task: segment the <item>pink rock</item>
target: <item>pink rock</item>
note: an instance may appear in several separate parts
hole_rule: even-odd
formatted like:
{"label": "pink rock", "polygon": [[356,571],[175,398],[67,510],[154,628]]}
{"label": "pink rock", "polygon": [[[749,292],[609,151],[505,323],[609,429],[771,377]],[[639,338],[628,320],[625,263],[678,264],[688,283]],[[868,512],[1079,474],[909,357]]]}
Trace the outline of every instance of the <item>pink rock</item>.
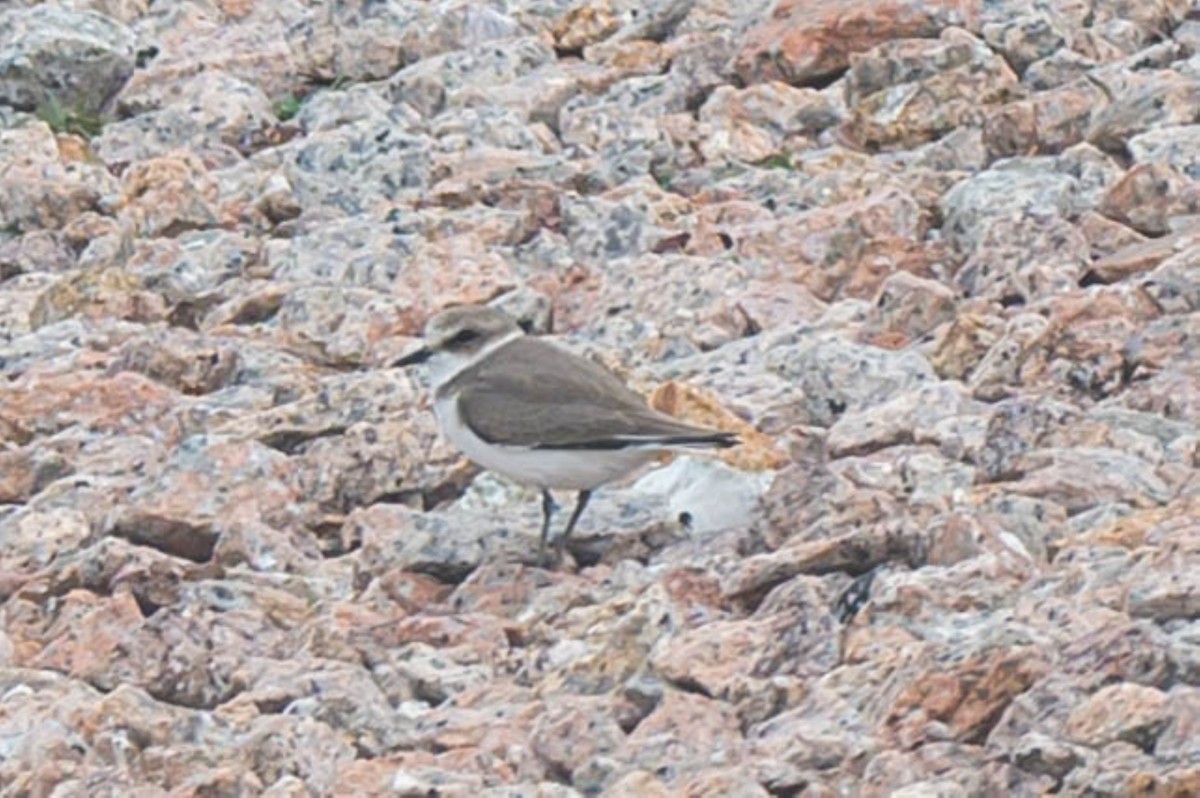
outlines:
{"label": "pink rock", "polygon": [[944,735],[950,739],[970,742],[986,732],[1014,698],[1025,690],[1048,669],[1035,650],[1027,648],[975,657],[948,670],[929,671],[919,676],[898,694],[881,724],[881,730],[910,746]]}
{"label": "pink rock", "polygon": [[[695,686],[708,695],[730,701],[743,701],[773,692],[759,681],[771,677],[796,676],[801,678],[827,668],[835,656],[836,646],[822,607],[820,616],[812,617],[807,613],[778,612],[759,619],[735,620],[717,620],[662,641],[652,653],[650,661],[657,671],[674,683]],[[798,628],[808,629],[803,640],[794,632]]]}
{"label": "pink rock", "polygon": [[667,798],[671,793],[665,785],[651,773],[645,770],[633,770],[621,777],[606,790],[606,794],[616,798]]}
{"label": "pink rock", "polygon": [[1045,91],[1038,92],[1027,98],[1017,99],[988,111],[985,126],[985,138],[989,151],[999,156],[1016,156],[1035,150],[1039,152],[1058,152],[1086,140],[1090,124],[1098,103],[1104,100],[1103,91],[1090,83],[1080,80]]}
{"label": "pink rock", "polygon": [[187,230],[217,226],[218,220],[216,205],[217,185],[198,158],[186,153],[176,156],[166,156],[141,162],[130,167],[121,178],[125,205],[122,215],[144,236],[164,235],[169,237]]}
{"label": "pink rock", "polygon": [[[67,12],[20,0],[19,19],[112,16],[136,34],[133,72],[88,138],[68,131],[90,120],[17,110],[0,120],[0,658],[0,784],[18,794],[613,796],[1200,794],[1197,760],[1196,517],[1200,516],[1200,262],[1193,237],[1198,30],[1185,0],[1057,2],[1052,14],[1023,0],[750,0],[482,4],[404,0],[337,4],[72,0]],[[604,363],[667,411],[740,428],[744,442],[721,464],[687,457],[596,494],[559,570],[535,567],[538,496],[468,463],[438,432],[421,372],[389,369],[440,307],[488,301]],[[113,71],[63,72],[81,32],[57,25],[51,47],[0,32],[0,54],[36,50],[52,59],[44,75],[0,74],[5,85],[112,86]]]}
{"label": "pink rock", "polygon": [[62,228],[74,219],[104,203],[111,203],[118,191],[118,183],[108,171],[94,164],[69,164],[61,158],[55,136],[45,123],[35,122],[24,126],[0,131],[0,158],[7,166],[0,175],[0,226],[21,230]]}
{"label": "pink rock", "polygon": [[1066,731],[1070,739],[1087,745],[1098,746],[1117,740],[1143,745],[1155,739],[1167,722],[1165,715],[1168,704],[1167,696],[1156,688],[1125,682],[1104,687],[1074,709],[1067,720]]}
{"label": "pink rock", "polygon": [[726,769],[722,768],[696,775],[683,786],[683,794],[691,798],[714,798],[719,795],[731,798],[767,798],[770,794],[764,787],[754,781],[752,774],[746,769]]}
{"label": "pink rock", "polygon": [[850,0],[839,0],[831,3],[812,0],[790,0],[773,7],[772,18],[748,30],[735,63],[735,69],[746,84],[767,80],[782,80],[794,84],[802,84],[827,78],[846,68],[850,55],[892,39],[935,35],[948,24],[977,29],[981,5],[970,0],[945,0],[930,4],[917,4],[903,1],[866,5]]}
{"label": "pink rock", "polygon": [[[910,195],[897,191],[885,191],[862,200],[810,211],[766,223],[750,224],[741,229],[728,229],[736,251],[741,257],[761,261],[772,276],[799,282],[825,302],[838,295],[853,281],[859,291],[870,294],[887,274],[902,267],[909,249],[921,235],[922,220],[919,208]],[[877,271],[875,281],[855,280],[856,270],[869,268],[875,258],[886,260],[887,266]]]}
{"label": "pink rock", "polygon": [[1088,239],[1094,259],[1101,260],[1123,248],[1147,241],[1146,237],[1134,230],[1095,211],[1087,211],[1080,217],[1079,226],[1084,235]]}
{"label": "pink rock", "polygon": [[705,764],[738,761],[744,744],[735,719],[724,703],[688,693],[671,691],[666,693],[658,707],[638,725],[628,737],[633,761],[664,773],[668,781],[679,781],[695,768]]}
{"label": "pink rock", "polygon": [[180,431],[173,413],[178,398],[174,392],[140,375],[125,373],[108,377],[96,374],[77,374],[46,375],[28,374],[0,389],[0,418],[8,440],[27,440],[32,436],[53,434],[76,425],[83,425],[98,431],[159,434],[168,439],[177,438]]}
{"label": "pink rock", "polygon": [[1024,475],[1010,486],[1014,493],[1055,499],[1069,509],[1079,510],[1094,506],[1104,499],[1125,501],[1136,506],[1153,506],[1165,502],[1169,496],[1168,489],[1151,465],[1135,457],[1109,449],[1082,448],[1060,450],[1052,449],[1034,451],[1020,459],[1020,472]]}
{"label": "pink rock", "polygon": [[749,162],[762,161],[801,142],[804,136],[812,137],[838,122],[843,112],[830,96],[812,89],[797,89],[778,82],[755,84],[741,91],[724,86],[717,89],[700,109],[701,137],[699,148],[705,159],[711,161],[729,158]]}
{"label": "pink rock", "polygon": [[143,34],[154,41],[157,53],[143,68],[136,71],[117,97],[118,108],[139,111],[162,107],[198,74],[211,70],[238,78],[256,86],[268,97],[283,96],[294,86],[298,62],[288,44],[285,24],[277,18],[272,19],[269,12],[227,16],[215,7],[181,7],[147,18],[142,27]]}
{"label": "pink rock", "polygon": [[[132,594],[126,593],[109,598],[100,597],[83,589],[66,594],[62,606],[53,613],[53,623],[46,631],[50,633],[51,642],[23,660],[22,664],[59,671],[87,681],[103,681],[114,666],[119,667],[130,630],[135,629],[142,622],[142,614]],[[53,624],[70,631],[61,635]]]}
{"label": "pink rock", "polygon": [[423,741],[446,749],[468,751],[479,748],[496,753],[502,760],[517,753],[512,746],[527,747],[538,716],[545,711],[545,706],[526,688],[520,687],[506,680],[499,680],[487,685],[470,688],[455,696],[453,700],[433,709],[420,718],[420,728]]}
{"label": "pink rock", "polygon": [[1087,133],[1088,140],[1107,151],[1119,151],[1130,138],[1151,128],[1166,125],[1188,124],[1194,120],[1194,108],[1200,96],[1200,84],[1172,70],[1138,71],[1113,87],[1102,83],[1110,102],[1097,111]]}
{"label": "pink rock", "polygon": [[949,27],[936,42],[925,39],[902,39],[883,43],[864,53],[851,55],[847,83],[847,94],[851,115],[842,129],[847,138],[865,147],[908,148],[936,138],[977,118],[982,108],[1003,101],[1016,91],[1017,77],[1003,60],[992,53],[985,44],[963,30]]}
{"label": "pink rock", "polygon": [[604,698],[580,697],[565,698],[546,707],[534,727],[530,743],[534,751],[549,773],[562,772],[574,774],[572,781],[576,782],[585,774],[581,772],[599,757],[621,760],[628,759],[626,736],[613,714],[610,701]]}
{"label": "pink rock", "polygon": [[233,348],[182,330],[166,329],[151,335],[127,340],[116,355],[115,361],[110,367],[111,374],[129,371],[144,374],[185,394],[203,394],[218,390],[231,380],[239,364],[238,354]]}
{"label": "pink rock", "polygon": [[1159,235],[1169,232],[1171,217],[1191,215],[1200,211],[1200,185],[1180,174],[1169,166],[1157,164],[1135,165],[1106,193],[1100,208],[1104,214],[1149,235]]}
{"label": "pink rock", "polygon": [[[299,494],[293,484],[294,468],[286,456],[261,444],[219,439],[193,438],[180,447],[160,475],[144,484],[130,496],[129,504],[119,510],[111,521],[111,534],[201,563],[211,557],[221,530],[247,523],[262,523],[283,528],[298,522],[301,509],[298,505]],[[225,485],[224,491],[215,490],[215,484]]]}
{"label": "pink rock", "polygon": [[19,274],[33,272],[64,272],[74,266],[75,257],[73,252],[66,247],[65,235],[45,230],[39,230],[30,232],[0,245],[0,276],[6,279]]}
{"label": "pink rock", "polygon": [[1200,230],[1193,228],[1185,228],[1184,230],[1154,239],[1138,241],[1124,246],[1096,261],[1092,267],[1092,271],[1102,282],[1115,282],[1136,275],[1153,270],[1161,264],[1177,255],[1181,255],[1200,247]]}
{"label": "pink rock", "polygon": [[884,279],[873,303],[882,330],[901,333],[909,341],[916,340],[953,318],[954,292],[940,282],[916,276],[909,271],[897,271]]}

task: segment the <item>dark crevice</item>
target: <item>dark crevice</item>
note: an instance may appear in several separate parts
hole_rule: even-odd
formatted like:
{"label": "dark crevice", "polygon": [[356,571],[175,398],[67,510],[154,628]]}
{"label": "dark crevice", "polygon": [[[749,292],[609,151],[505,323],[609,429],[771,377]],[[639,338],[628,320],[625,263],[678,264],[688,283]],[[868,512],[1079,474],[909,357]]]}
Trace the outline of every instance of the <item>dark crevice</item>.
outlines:
{"label": "dark crevice", "polygon": [[829,87],[838,81],[849,71],[847,67],[826,73],[812,76],[797,82],[791,84],[798,88],[809,88],[817,90],[823,90]]}
{"label": "dark crevice", "polygon": [[[190,710],[213,710],[234,698],[242,692],[241,688],[230,688],[208,700],[192,700],[192,696],[176,692],[160,684],[156,683],[143,686],[147,692],[156,700],[169,705]],[[173,687],[175,683],[171,681],[169,686]]]}
{"label": "dark crevice", "polygon": [[689,93],[685,99],[685,110],[698,120],[700,110],[718,86],[715,85],[701,87]]}
{"label": "dark crevice", "polygon": [[212,558],[219,535],[209,524],[193,524],[177,519],[140,515],[118,524],[110,531],[112,536],[124,539],[133,544],[148,547],[169,555],[199,563],[206,563]]}
{"label": "dark crevice", "polygon": [[274,715],[283,714],[285,710],[295,699],[291,696],[279,698],[266,698],[258,699],[253,702],[259,713],[266,715]]}
{"label": "dark crevice", "polygon": [[191,302],[181,302],[172,309],[167,319],[169,325],[193,331],[199,331],[204,309]]}
{"label": "dark crevice", "polygon": [[545,761],[546,770],[545,775],[547,780],[561,784],[567,787],[571,787],[573,782],[572,774],[562,763]]}
{"label": "dark crevice", "polygon": [[283,295],[266,297],[250,298],[229,321],[235,325],[250,325],[268,322],[276,316],[282,307]]}
{"label": "dark crevice", "polygon": [[711,699],[715,696],[705,687],[695,680],[687,677],[669,680],[670,684],[681,691]]}
{"label": "dark crevice", "polygon": [[445,503],[456,501],[464,494],[480,471],[474,467],[457,479],[449,479],[429,489],[422,492],[422,510],[430,511]]}
{"label": "dark crevice", "polygon": [[149,598],[143,591],[137,590],[133,590],[131,593],[136,603],[143,618],[150,618],[165,606],[158,603]]}
{"label": "dark crevice", "polygon": [[427,509],[424,505],[425,494],[422,490],[415,489],[405,489],[386,492],[375,496],[371,504],[398,504],[408,506],[412,506],[418,503],[419,499],[423,509]]}
{"label": "dark crevice", "polygon": [[998,706],[981,719],[973,732],[962,740],[964,744],[981,746],[985,744],[989,735],[1010,705],[1018,696],[1013,695],[1009,702],[998,702]]}
{"label": "dark crevice", "polygon": [[449,562],[445,563],[435,562],[426,562],[412,565],[404,570],[429,576],[444,584],[457,585],[465,581],[478,567],[480,563]]}
{"label": "dark crevice", "polygon": [[323,438],[339,436],[345,433],[347,427],[341,426],[336,426],[316,431],[282,430],[270,433],[260,438],[258,442],[290,456],[297,454],[302,446],[309,442]]}
{"label": "dark crevice", "polygon": [[308,527],[316,540],[318,548],[323,558],[332,559],[349,554],[360,548],[362,544],[361,537],[356,535],[349,540],[344,539],[342,533],[344,522],[344,518],[322,519]]}

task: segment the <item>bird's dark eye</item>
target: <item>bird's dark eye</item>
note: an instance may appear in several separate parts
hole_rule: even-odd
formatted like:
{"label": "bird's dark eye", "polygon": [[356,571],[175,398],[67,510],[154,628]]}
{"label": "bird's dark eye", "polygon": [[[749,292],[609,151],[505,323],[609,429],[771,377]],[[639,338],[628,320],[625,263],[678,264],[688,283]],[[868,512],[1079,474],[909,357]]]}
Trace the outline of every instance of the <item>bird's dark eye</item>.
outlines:
{"label": "bird's dark eye", "polygon": [[481,332],[468,328],[459,331],[446,342],[446,346],[453,348],[464,346],[476,340],[481,337]]}

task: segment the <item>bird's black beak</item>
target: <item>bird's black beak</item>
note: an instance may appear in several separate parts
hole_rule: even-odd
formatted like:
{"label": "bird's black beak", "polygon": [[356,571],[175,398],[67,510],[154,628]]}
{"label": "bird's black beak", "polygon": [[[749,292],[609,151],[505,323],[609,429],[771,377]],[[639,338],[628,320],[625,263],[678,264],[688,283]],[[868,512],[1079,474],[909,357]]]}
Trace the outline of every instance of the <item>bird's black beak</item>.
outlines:
{"label": "bird's black beak", "polygon": [[423,347],[414,351],[399,358],[391,363],[391,367],[405,367],[425,362],[433,355],[432,351],[427,347]]}

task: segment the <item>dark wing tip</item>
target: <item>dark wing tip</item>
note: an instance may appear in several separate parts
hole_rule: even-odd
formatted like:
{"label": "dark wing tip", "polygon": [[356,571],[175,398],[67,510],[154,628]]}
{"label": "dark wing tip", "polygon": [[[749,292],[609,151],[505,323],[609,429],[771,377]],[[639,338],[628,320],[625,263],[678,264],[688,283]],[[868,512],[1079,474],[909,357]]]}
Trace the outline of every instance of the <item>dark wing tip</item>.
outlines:
{"label": "dark wing tip", "polygon": [[427,347],[421,347],[421,348],[406,354],[391,362],[389,367],[406,367],[427,361],[433,355],[432,351]]}
{"label": "dark wing tip", "polygon": [[653,446],[668,448],[674,447],[729,448],[740,443],[739,435],[729,432],[704,432],[651,437],[637,436],[623,436],[596,438],[567,442],[541,444],[531,447],[535,449],[564,450],[615,450]]}
{"label": "dark wing tip", "polygon": [[713,436],[715,444],[720,448],[730,448],[741,443],[740,437],[737,433],[729,432],[721,432]]}
{"label": "dark wing tip", "polygon": [[723,431],[709,434],[679,436],[677,441],[672,441],[680,444],[709,445],[718,448],[730,448],[737,445],[741,442],[739,436],[735,433]]}

